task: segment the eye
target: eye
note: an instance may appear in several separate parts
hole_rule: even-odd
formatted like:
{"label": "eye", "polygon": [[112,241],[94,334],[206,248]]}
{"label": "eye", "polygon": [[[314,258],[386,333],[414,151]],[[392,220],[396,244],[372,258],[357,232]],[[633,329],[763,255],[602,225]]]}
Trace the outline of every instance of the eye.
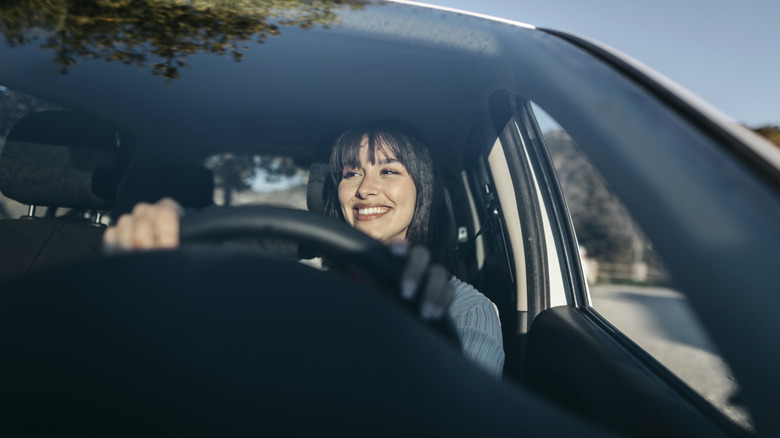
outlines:
{"label": "eye", "polygon": [[400,172],[394,169],[388,168],[386,168],[381,170],[381,174],[384,175],[395,175],[400,174]]}
{"label": "eye", "polygon": [[342,179],[348,179],[358,175],[358,173],[356,170],[352,169],[345,169],[342,176]]}

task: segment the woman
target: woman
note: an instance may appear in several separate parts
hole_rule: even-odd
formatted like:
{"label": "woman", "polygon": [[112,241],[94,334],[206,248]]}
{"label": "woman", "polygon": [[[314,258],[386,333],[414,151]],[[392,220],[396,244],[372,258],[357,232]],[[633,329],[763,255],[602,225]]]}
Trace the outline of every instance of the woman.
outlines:
{"label": "woman", "polygon": [[[330,158],[331,179],[324,187],[323,214],[342,220],[372,237],[385,243],[410,249],[411,260],[406,270],[405,279],[419,278],[422,274],[419,269],[427,267],[429,256],[432,263],[445,266],[452,272],[456,268],[451,231],[453,227],[440,177],[428,149],[405,128],[388,123],[368,125],[346,131],[335,142]],[[432,268],[428,277],[440,277],[447,291],[448,311],[460,337],[464,356],[488,372],[500,378],[502,372],[504,356],[498,312],[492,302],[470,285],[446,273]],[[122,216],[115,226],[109,228],[104,235],[104,247],[108,250],[167,248],[178,246],[179,219],[183,209],[172,199],[164,199],[155,204],[138,204],[131,214]],[[401,296],[413,294],[417,284],[404,281]],[[423,317],[436,315],[436,309],[423,309]],[[331,261],[326,260],[324,266],[334,269],[339,268]],[[446,287],[448,275],[450,288]]]}
{"label": "woman", "polygon": [[[343,220],[359,230],[387,244],[404,240],[409,246],[422,245],[428,248],[432,261],[447,267],[450,272],[457,272],[454,251],[453,220],[447,205],[441,178],[429,151],[408,128],[392,123],[375,123],[346,131],[335,141],[330,158],[331,185],[325,187],[323,210],[325,215]],[[449,281],[455,292],[448,310],[460,337],[465,356],[490,373],[500,377],[503,368],[504,356],[500,324],[496,308],[491,301],[470,285],[451,275]]]}

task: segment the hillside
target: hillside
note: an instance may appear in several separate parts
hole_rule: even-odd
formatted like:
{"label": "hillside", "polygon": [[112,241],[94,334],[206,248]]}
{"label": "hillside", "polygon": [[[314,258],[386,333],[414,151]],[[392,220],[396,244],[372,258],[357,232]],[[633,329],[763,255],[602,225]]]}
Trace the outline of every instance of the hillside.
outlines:
{"label": "hillside", "polygon": [[772,125],[765,125],[765,126],[754,128],[753,131],[761,135],[779,147],[780,147],[780,126]]}

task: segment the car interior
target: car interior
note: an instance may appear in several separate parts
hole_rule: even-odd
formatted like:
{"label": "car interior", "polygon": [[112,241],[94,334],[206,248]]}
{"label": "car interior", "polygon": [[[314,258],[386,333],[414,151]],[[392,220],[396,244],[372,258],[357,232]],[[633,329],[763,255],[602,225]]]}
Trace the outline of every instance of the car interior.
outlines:
{"label": "car interior", "polygon": [[[463,166],[446,168],[448,196],[459,231],[460,278],[474,285],[496,304],[502,324],[505,355],[504,384],[529,388],[587,418],[600,420],[634,436],[649,436],[674,429],[680,436],[713,436],[720,432],[701,428],[708,422],[679,422],[682,411],[688,420],[702,415],[679,400],[655,374],[624,356],[624,346],[607,343],[592,329],[593,322],[565,304],[577,304],[573,288],[583,287],[584,279],[575,272],[565,281],[558,266],[549,267],[551,258],[577,266],[576,248],[567,247],[562,236],[551,242],[523,237],[532,232],[537,237],[553,226],[561,236],[572,232],[549,212],[552,200],[540,201],[543,193],[522,187],[539,187],[522,149],[506,147],[541,136],[537,129],[525,133],[515,128],[524,122],[533,129],[530,107],[502,92],[492,96],[493,117],[475,117],[462,158]],[[57,266],[67,270],[66,279],[92,276],[101,266],[101,237],[108,217],[115,221],[120,211],[129,211],[136,202],[153,202],[167,195],[180,201],[196,221],[211,223],[208,212],[221,210],[214,206],[215,174],[202,164],[205,159],[128,166],[121,158],[128,152],[120,149],[135,144],[111,125],[74,111],[40,111],[18,121],[10,132],[0,162],[4,169],[14,168],[15,172],[3,172],[0,190],[9,197],[30,206],[28,216],[0,221],[0,231],[19,238],[12,251],[4,252],[3,277],[12,279],[29,273],[44,272],[30,284],[45,284],[58,276]],[[284,260],[264,255],[280,246],[268,245],[267,238],[294,238],[297,244],[341,246],[350,239],[337,227],[330,237],[318,214],[327,168],[321,152],[308,159],[295,159],[309,170],[305,194],[310,213],[300,218],[288,213],[246,207],[245,218],[216,216],[217,231],[184,222],[182,236],[184,242],[234,241],[244,233],[255,237],[252,245],[223,247],[223,256],[184,252],[184,260],[130,256],[123,264],[122,272],[148,272],[144,278],[191,277],[182,283],[195,291],[214,279],[187,271],[198,265],[202,272],[234,271],[250,262],[258,263],[250,271],[258,275],[265,270],[263,286],[280,272],[292,272],[288,260],[308,257],[300,246],[284,252]],[[381,257],[379,249],[357,241],[363,247],[360,265],[384,272],[387,284],[393,284],[393,260]],[[513,187],[522,193],[507,193],[506,181],[523,176],[524,180]],[[133,289],[154,289],[147,280],[132,278]],[[213,287],[241,289],[237,278]],[[646,398],[666,400],[658,409],[643,402]],[[315,237],[301,238],[301,229],[316,227]],[[349,259],[355,255],[337,248],[333,254]],[[506,209],[526,212],[524,217],[507,216]],[[525,170],[521,176],[508,170],[514,165]],[[245,249],[261,253],[243,260]],[[311,272],[289,274],[301,278],[310,278]],[[572,357],[578,357],[578,368],[569,367]],[[517,201],[537,208],[518,209]],[[334,306],[332,302],[315,304],[323,309]],[[394,344],[399,340],[392,336],[382,342]],[[35,209],[46,208],[44,215],[35,216]],[[616,409],[621,413],[619,421],[611,418]],[[539,165],[537,160],[536,174],[546,172]],[[105,272],[117,271],[109,262]],[[64,207],[70,210],[63,215],[56,212]],[[158,272],[164,266],[172,272]]]}
{"label": "car interior", "polygon": [[[74,392],[87,395],[78,408],[106,410],[95,427],[110,427],[122,418],[117,412],[166,412],[181,432],[204,432],[188,427],[187,418],[204,414],[217,421],[226,418],[251,418],[248,406],[258,408],[258,402],[249,400],[253,392],[264,394],[262,408],[271,410],[277,422],[290,422],[297,409],[312,412],[320,427],[344,430],[363,428],[383,419],[380,408],[390,401],[408,403],[410,409],[425,410],[432,420],[421,424],[414,417],[397,419],[386,431],[407,432],[414,427],[431,428],[450,415],[452,406],[441,405],[441,389],[462,401],[476,396],[494,381],[459,358],[457,350],[447,343],[441,344],[435,331],[423,330],[410,314],[393,312],[391,302],[335,277],[290,261],[289,254],[268,256],[268,245],[229,247],[218,252],[193,246],[174,253],[132,254],[112,258],[102,255],[100,240],[108,218],[116,220],[117,211],[129,211],[136,202],[153,202],[163,196],[174,197],[193,213],[194,222],[183,224],[183,241],[227,240],[224,233],[215,236],[195,222],[210,223],[215,183],[213,172],[193,162],[133,165],[134,176],[127,173],[124,147],[135,147],[125,132],[89,115],[67,109],[36,112],[17,121],[8,135],[2,157],[3,175],[0,188],[7,197],[29,206],[28,216],[0,221],[0,231],[17,237],[3,264],[7,307],[2,317],[8,324],[37,329],[17,339],[26,354],[6,364],[5,371],[18,373],[10,393],[23,393],[16,407],[31,403],[29,384],[48,394],[44,407],[63,409]],[[455,176],[450,192],[452,205],[468,206],[458,211],[458,224],[473,235],[484,227],[478,246],[473,239],[463,239],[463,274],[493,298],[507,321],[514,321],[513,280],[507,261],[497,204],[488,179],[465,184]],[[334,257],[360,257],[359,265],[369,267],[390,285],[397,278],[400,266],[385,254],[383,245],[366,237],[356,239],[345,233],[341,224],[328,235],[329,224],[309,213],[244,208],[251,219],[250,234],[285,238],[286,227],[301,243],[336,246]],[[213,296],[204,291],[216,291],[232,328],[205,338],[198,336],[215,321],[198,319],[202,306],[214,306]],[[328,414],[342,406],[354,410],[353,400],[365,400],[378,391],[384,395],[376,407],[364,408],[348,428]],[[292,278],[298,279],[294,289],[317,287],[323,294],[246,294],[247,273],[262,279],[260,290],[284,290]],[[318,212],[317,193],[321,195],[324,163],[311,160],[307,190],[310,210]],[[479,413],[498,430],[511,430],[510,409],[518,400]],[[213,401],[204,401],[218,383],[241,389],[240,394],[212,412]],[[175,361],[150,371],[146,344],[151,338],[154,352],[175,351]],[[505,323],[508,373],[518,361],[512,324]],[[288,359],[267,364],[260,354],[242,350],[249,341]],[[94,293],[71,296],[57,292],[82,290],[86,281],[107,286],[96,303]],[[303,345],[264,336],[270,327],[302,339]],[[176,375],[175,362],[188,359],[198,363],[191,375]],[[461,373],[478,375],[477,382],[453,387],[449,379]],[[217,216],[218,229],[241,229],[241,220]],[[48,424],[68,425],[79,422],[75,416],[54,414]],[[106,406],[98,388],[124,394]],[[24,295],[33,291],[48,298],[44,302],[27,303]],[[335,323],[327,316],[340,312],[358,316]],[[180,321],[169,321],[165,309],[176,304]],[[352,339],[351,329],[361,326],[371,337]],[[136,320],[138,305],[157,310],[144,314],[143,325]],[[202,351],[221,351],[221,358],[203,361]],[[275,379],[253,379],[258,365]],[[497,398],[515,398],[508,387],[499,386]],[[478,422],[470,421],[455,427],[475,433]],[[323,410],[317,394],[329,394],[330,409]],[[483,156],[471,172],[487,175]],[[431,399],[411,401],[410,396],[421,391],[421,386]],[[305,227],[318,229],[307,239],[299,239]],[[53,359],[59,362],[55,375],[45,371]],[[176,281],[176,289],[167,289],[156,282]],[[420,361],[419,350],[437,358]],[[310,430],[305,426],[289,426],[291,432]],[[120,383],[114,378],[119,371],[128,379]],[[311,327],[328,328],[312,336]],[[317,360],[317,373],[312,373],[310,361]],[[332,354],[348,345],[350,353]],[[322,342],[326,339],[346,339],[350,342]],[[296,391],[307,391],[304,399],[294,396]],[[157,424],[147,418],[138,427]],[[180,307],[183,292],[190,304]],[[366,363],[363,354],[379,355]],[[374,360],[389,366],[372,368]],[[246,421],[238,421],[234,427],[246,428]],[[497,257],[484,256],[499,249]],[[415,382],[424,374],[426,383]],[[87,367],[82,358],[91,358]]]}

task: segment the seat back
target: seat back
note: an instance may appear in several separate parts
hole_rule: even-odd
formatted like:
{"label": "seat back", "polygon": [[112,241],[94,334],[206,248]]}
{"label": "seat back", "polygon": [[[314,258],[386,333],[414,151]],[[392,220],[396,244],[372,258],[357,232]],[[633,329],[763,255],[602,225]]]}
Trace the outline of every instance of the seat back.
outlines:
{"label": "seat back", "polygon": [[128,171],[119,189],[118,197],[113,211],[115,218],[130,212],[138,202],[153,203],[164,197],[173,198],[187,210],[199,210],[214,204],[214,195],[215,185],[213,172],[202,165],[184,162],[156,161],[137,165]]}
{"label": "seat back", "polygon": [[[118,176],[117,162],[119,137],[117,131],[105,122],[88,115],[71,111],[44,111],[29,115],[16,122],[7,137],[0,156],[0,190],[7,197],[30,206],[27,217],[0,221],[0,238],[3,242],[3,250],[0,254],[0,279],[17,276],[25,273],[77,259],[100,250],[104,226],[99,223],[101,214],[113,206]],[[53,213],[59,207],[72,208],[72,213],[57,218]],[[43,217],[35,217],[35,207],[48,207],[50,213]]]}
{"label": "seat back", "polygon": [[517,381],[523,381],[520,373],[522,369],[522,361],[518,328],[518,317],[516,299],[514,295],[515,291],[511,279],[510,269],[504,254],[494,254],[487,256],[482,268],[479,272],[478,279],[479,290],[495,304],[498,309],[501,323],[503,344],[505,354],[504,377]]}

